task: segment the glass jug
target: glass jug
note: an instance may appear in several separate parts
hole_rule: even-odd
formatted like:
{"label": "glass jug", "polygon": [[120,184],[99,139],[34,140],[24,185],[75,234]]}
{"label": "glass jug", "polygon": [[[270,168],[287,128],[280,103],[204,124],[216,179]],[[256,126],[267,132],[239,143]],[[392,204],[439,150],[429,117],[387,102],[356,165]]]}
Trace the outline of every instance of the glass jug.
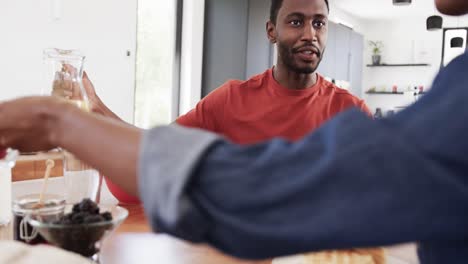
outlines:
{"label": "glass jug", "polygon": [[[41,93],[47,95],[51,95],[63,98],[85,111],[89,111],[89,100],[82,82],[83,72],[83,67],[85,56],[80,52],[76,50],[65,50],[53,48],[44,50],[43,56],[47,71],[46,79],[49,86]],[[66,190],[66,194],[67,203],[78,203],[84,198],[90,198],[91,200],[99,202],[102,178],[97,171],[68,152],[63,151],[63,168]]]}
{"label": "glass jug", "polygon": [[51,49],[47,49],[43,51],[43,58],[46,65],[47,72],[46,77],[46,82],[51,86],[47,87],[43,87],[42,95],[51,95],[64,98],[78,107],[86,111],[89,111],[89,100],[83,85],[82,79],[83,73],[83,67],[85,56],[78,51],[74,50],[65,50],[53,48]]}
{"label": "glass jug", "polygon": [[63,165],[64,177],[66,189],[66,202],[75,204],[81,202],[82,199],[87,198],[98,203],[100,202],[100,194],[102,182],[102,175],[96,170],[87,164],[78,159],[72,154],[70,152],[64,151]]}
{"label": "glass jug", "polygon": [[0,226],[6,225],[10,222],[11,218],[11,214],[12,208],[11,209],[12,199],[12,181],[11,170],[14,166],[16,162],[18,156],[18,152],[10,149],[6,151],[6,156],[0,159]]}

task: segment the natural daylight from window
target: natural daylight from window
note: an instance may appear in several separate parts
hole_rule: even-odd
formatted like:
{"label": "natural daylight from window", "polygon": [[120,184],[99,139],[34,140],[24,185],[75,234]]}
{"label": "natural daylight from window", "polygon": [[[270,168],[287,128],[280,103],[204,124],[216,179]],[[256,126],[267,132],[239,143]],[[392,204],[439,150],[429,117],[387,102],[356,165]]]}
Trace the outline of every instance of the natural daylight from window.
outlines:
{"label": "natural daylight from window", "polygon": [[176,27],[176,5],[177,1],[168,1],[138,0],[138,17],[136,73],[135,110],[135,125],[142,128],[149,128],[156,125],[171,123],[171,112],[173,100],[173,94],[175,90],[173,79],[174,79],[173,73],[174,63]]}

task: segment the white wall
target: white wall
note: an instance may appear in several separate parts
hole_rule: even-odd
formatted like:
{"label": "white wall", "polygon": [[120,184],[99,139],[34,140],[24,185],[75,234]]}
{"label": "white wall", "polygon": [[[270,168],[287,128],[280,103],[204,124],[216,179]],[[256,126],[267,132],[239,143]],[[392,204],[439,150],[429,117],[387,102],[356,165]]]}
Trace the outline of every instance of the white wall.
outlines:
{"label": "white wall", "polygon": [[[134,85],[136,33],[137,0],[20,0],[12,1],[2,0],[0,11],[0,31],[2,35],[0,46],[1,55],[0,64],[0,74],[2,81],[0,100],[4,100],[26,95],[38,94],[40,90],[40,80],[45,69],[42,60],[42,49],[52,47],[81,50],[87,56],[85,66],[96,87],[98,93],[109,107],[130,123],[133,119]],[[132,54],[128,57],[126,53],[128,49]]]}
{"label": "white wall", "polygon": [[[431,13],[426,16],[422,16],[409,18],[403,18],[396,20],[367,21],[364,28],[366,45],[368,40],[379,41],[383,41],[384,45],[381,63],[395,64],[404,63],[429,63],[430,67],[364,67],[363,84],[363,91],[367,91],[370,88],[376,86],[378,90],[386,89],[386,91],[391,91],[393,85],[397,85],[401,90],[405,89],[410,85],[424,85],[425,89],[429,88],[434,78],[440,67],[442,50],[442,30],[434,31],[426,31],[426,19]],[[391,110],[398,106],[406,106],[415,99],[407,96],[389,95],[364,95],[364,99],[374,112],[376,107],[381,107],[384,111]],[[468,26],[468,15],[460,18],[444,16],[444,27]],[[371,64],[371,50],[367,45],[364,55],[364,64]]]}
{"label": "white wall", "polygon": [[365,33],[365,29],[366,21],[362,19],[352,15],[336,6],[333,1],[330,2],[330,9],[329,20],[330,20],[336,23],[345,25],[350,26],[352,26],[353,30],[359,33],[364,35]]}

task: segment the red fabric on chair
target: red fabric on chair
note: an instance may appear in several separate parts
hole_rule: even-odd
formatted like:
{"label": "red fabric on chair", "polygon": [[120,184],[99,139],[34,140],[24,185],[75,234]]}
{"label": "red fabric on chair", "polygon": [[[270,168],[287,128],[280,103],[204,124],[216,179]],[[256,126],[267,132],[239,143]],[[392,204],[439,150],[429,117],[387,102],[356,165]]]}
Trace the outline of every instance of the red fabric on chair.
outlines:
{"label": "red fabric on chair", "polygon": [[5,158],[7,154],[7,150],[5,149],[0,149],[0,159],[1,159]]}
{"label": "red fabric on chair", "polygon": [[138,197],[133,196],[128,194],[125,192],[120,188],[105,177],[104,177],[109,190],[119,201],[122,204],[140,204],[141,202]]}

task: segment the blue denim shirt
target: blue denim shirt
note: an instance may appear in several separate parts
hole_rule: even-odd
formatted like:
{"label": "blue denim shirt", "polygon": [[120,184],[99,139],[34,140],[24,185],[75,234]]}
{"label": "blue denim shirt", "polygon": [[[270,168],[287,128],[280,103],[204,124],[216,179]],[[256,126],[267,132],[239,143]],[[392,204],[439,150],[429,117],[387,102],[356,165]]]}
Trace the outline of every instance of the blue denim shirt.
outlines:
{"label": "blue denim shirt", "polygon": [[293,143],[279,139],[251,146],[238,146],[213,134],[199,130],[182,128],[176,125],[156,128],[145,133],[142,145],[140,168],[140,190],[146,211],[154,228],[191,241],[209,243],[230,254],[246,258],[263,258],[317,250],[377,246],[413,241],[420,242],[419,253],[422,263],[466,263],[468,259],[468,141],[466,137],[468,133],[468,54],[456,59],[438,74],[430,92],[412,106],[390,118],[376,121],[370,119],[358,110],[351,110],[339,115],[299,142]]}

